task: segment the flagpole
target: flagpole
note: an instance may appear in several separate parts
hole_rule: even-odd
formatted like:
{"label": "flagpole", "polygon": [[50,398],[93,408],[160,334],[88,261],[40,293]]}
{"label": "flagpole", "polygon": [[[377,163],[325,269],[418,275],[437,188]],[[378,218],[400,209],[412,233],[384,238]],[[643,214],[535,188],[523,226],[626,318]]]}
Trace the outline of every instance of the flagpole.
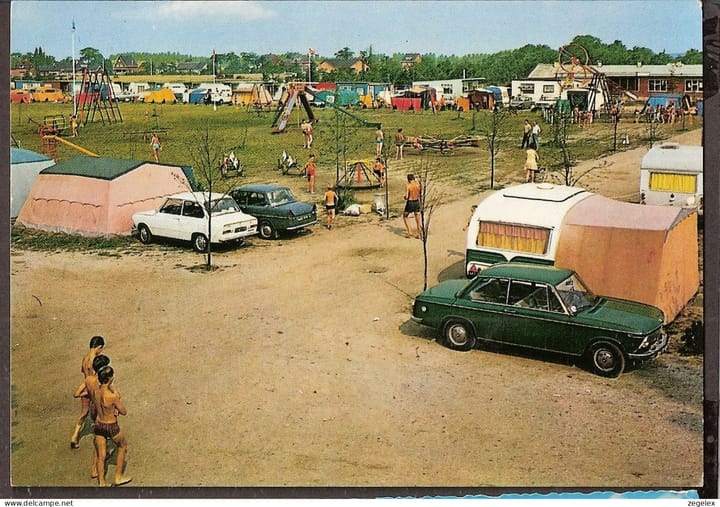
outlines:
{"label": "flagpole", "polygon": [[[213,68],[213,84],[216,84],[216,53],[214,49],[213,52],[212,56]],[[216,111],[217,109],[217,89],[215,89],[215,96],[213,100],[213,110]]]}
{"label": "flagpole", "polygon": [[73,99],[73,115],[77,117],[77,111],[76,88],[76,78],[75,55],[75,22],[73,18],[72,23],[72,63],[73,85],[72,95]]}
{"label": "flagpole", "polygon": [[310,85],[311,81],[311,52],[312,51],[308,50],[308,85]]}

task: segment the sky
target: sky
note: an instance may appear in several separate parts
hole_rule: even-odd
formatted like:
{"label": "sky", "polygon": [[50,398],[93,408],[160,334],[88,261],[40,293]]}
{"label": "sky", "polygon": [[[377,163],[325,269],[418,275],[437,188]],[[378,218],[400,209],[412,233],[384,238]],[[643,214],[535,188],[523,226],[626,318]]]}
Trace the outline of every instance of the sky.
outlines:
{"label": "sky", "polygon": [[374,54],[413,53],[444,55],[487,54],[519,48],[527,44],[543,44],[555,49],[569,43],[577,35],[593,35],[608,45],[617,39],[627,47],[647,47],[655,52],[684,53],[689,49],[702,50],[702,9],[698,0],[537,0],[335,1],[50,1],[14,0],[11,4],[11,52],[26,53],[40,46],[45,53],[60,59],[71,56],[86,47],[96,48],[104,57],[127,52],[175,52],[197,56],[208,56],[213,53],[250,52],[260,54],[293,52],[306,53],[311,47],[321,57],[333,57],[336,52],[347,46],[356,54],[371,47]]}

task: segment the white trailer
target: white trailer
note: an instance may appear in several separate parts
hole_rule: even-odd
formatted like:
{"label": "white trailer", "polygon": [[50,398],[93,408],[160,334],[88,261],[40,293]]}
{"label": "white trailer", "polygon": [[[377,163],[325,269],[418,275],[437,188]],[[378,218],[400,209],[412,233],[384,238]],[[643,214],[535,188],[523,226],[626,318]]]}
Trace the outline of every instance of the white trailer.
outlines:
{"label": "white trailer", "polygon": [[568,210],[579,202],[593,194],[579,187],[558,186],[547,183],[527,183],[494,192],[479,203],[468,224],[466,240],[466,276],[471,277],[492,264],[509,261],[528,262],[553,265],[560,234],[560,228]]}
{"label": "white trailer", "polygon": [[690,146],[672,142],[667,142],[651,148],[641,161],[640,176],[640,186],[641,202],[646,204],[663,205],[697,208],[699,214],[703,214],[703,146]]}

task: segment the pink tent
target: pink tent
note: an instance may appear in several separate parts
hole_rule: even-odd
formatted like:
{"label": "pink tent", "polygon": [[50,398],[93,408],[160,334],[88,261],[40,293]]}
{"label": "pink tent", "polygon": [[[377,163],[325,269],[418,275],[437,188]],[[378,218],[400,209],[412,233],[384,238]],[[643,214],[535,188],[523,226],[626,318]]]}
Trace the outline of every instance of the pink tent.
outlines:
{"label": "pink tent", "polygon": [[592,195],[574,205],[566,214],[561,227],[562,232],[557,247],[555,265],[575,269],[595,293],[652,304],[664,311],[666,323],[672,321],[698,290],[700,281],[697,222],[697,214],[694,209],[665,206],[655,206],[625,203],[597,195]]}
{"label": "pink tent", "polygon": [[32,228],[54,232],[63,232],[91,236],[99,236],[112,234],[125,235],[130,234],[132,227],[131,217],[134,212],[156,208],[166,196],[192,189],[192,173],[189,167],[156,164],[150,162],[79,156],[59,163],[40,172],[33,185],[29,195],[17,218],[16,223]]}

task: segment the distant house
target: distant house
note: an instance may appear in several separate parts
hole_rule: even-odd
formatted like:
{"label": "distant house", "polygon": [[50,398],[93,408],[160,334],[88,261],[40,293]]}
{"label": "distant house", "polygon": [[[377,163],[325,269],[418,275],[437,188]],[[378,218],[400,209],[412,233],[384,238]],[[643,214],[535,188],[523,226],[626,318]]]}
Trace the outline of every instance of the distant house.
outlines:
{"label": "distant house", "polygon": [[176,65],[176,69],[178,73],[183,74],[196,74],[198,75],[208,69],[208,64],[204,62],[178,62]]}
{"label": "distant house", "polygon": [[35,76],[36,72],[31,62],[25,60],[17,67],[10,70],[10,79],[24,79],[28,77]]}
{"label": "distant house", "polygon": [[[73,75],[73,65],[72,61],[65,61],[61,62],[58,62],[54,64],[46,66],[39,66],[37,69],[37,76],[46,80],[54,79],[61,80],[71,80]],[[75,67],[76,72],[80,72],[82,68],[80,62],[76,60]]]}
{"label": "distant house", "polygon": [[[605,65],[601,63],[593,65],[594,71],[604,74],[611,87],[616,87],[623,91],[627,97],[645,101],[654,95],[672,93],[687,95],[694,101],[702,98],[703,86],[703,65],[687,65],[679,62],[662,65],[645,65],[640,62],[635,65]],[[538,64],[530,73],[526,79],[512,80],[512,96],[521,95],[531,97],[535,100],[543,98],[559,98],[564,90],[587,88],[593,76],[592,72],[578,71],[571,76],[562,67],[551,64]]]}
{"label": "distant house", "polygon": [[357,74],[368,70],[368,66],[359,58],[351,59],[350,60],[335,58],[330,59],[324,59],[316,66],[320,71],[328,73],[339,70],[351,70]]}
{"label": "distant house", "polygon": [[403,58],[400,64],[403,69],[407,70],[416,64],[420,63],[422,60],[422,56],[418,53],[406,53]]}
{"label": "distant house", "polygon": [[113,70],[116,75],[132,74],[136,73],[141,69],[138,63],[132,55],[118,55],[115,60],[113,64]]}

